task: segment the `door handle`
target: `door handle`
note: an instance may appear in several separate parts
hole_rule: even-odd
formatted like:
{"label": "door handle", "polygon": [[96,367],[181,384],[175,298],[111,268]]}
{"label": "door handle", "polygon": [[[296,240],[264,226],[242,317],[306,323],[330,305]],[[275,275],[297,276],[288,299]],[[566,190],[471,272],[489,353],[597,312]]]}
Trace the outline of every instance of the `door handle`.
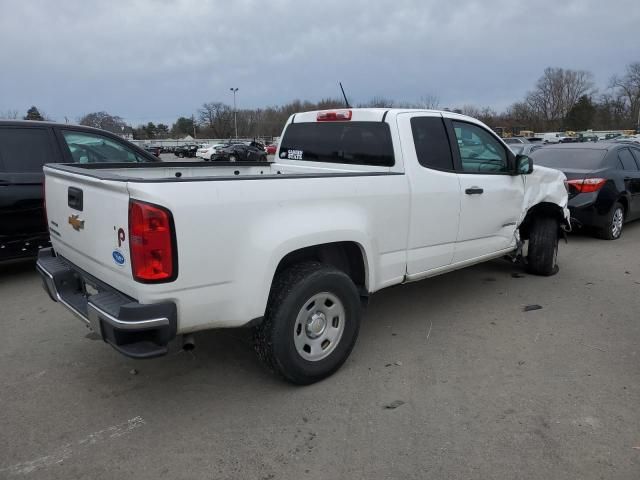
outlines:
{"label": "door handle", "polygon": [[475,195],[482,194],[484,190],[482,189],[484,188],[474,187],[470,187],[472,188],[467,188],[465,191],[466,194],[471,195]]}

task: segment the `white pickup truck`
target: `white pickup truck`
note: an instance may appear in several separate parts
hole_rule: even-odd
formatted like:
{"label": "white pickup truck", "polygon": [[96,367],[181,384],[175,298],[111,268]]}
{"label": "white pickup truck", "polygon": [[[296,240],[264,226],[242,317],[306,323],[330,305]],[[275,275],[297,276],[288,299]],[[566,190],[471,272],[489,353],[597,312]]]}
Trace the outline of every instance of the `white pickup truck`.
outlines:
{"label": "white pickup truck", "polygon": [[555,273],[559,232],[569,222],[564,174],[556,170],[535,166],[527,156],[515,157],[501,139],[478,120],[449,112],[390,109],[350,109],[299,113],[287,120],[274,163],[49,164],[45,167],[46,209],[53,248],[41,251],[37,265],[51,298],[65,305],[116,350],[131,357],[145,358],[166,354],[169,343],[181,336],[191,345],[191,333],[207,329],[253,326],[257,353],[270,368],[293,383],[308,384],[332,374],[343,364],[356,342],[362,310],[369,295],[389,286],[415,281],[506,255],[522,258],[530,272],[547,276]]}

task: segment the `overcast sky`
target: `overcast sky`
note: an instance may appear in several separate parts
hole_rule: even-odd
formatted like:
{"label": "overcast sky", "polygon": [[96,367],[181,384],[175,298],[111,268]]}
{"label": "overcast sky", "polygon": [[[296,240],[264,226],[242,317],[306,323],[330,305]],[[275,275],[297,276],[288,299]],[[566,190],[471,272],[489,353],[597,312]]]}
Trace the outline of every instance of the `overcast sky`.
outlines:
{"label": "overcast sky", "polygon": [[262,1],[240,0],[108,0],[0,0],[0,112],[16,109],[23,115],[32,103],[58,121],[76,120],[84,113],[105,110],[134,124],[148,121],[170,122],[180,115],[192,115],[205,100],[232,103],[231,87],[238,87],[238,107],[259,107],[283,103],[297,98],[315,100],[340,95],[337,83],[341,79],[352,103],[364,102],[376,95],[400,101],[415,101],[428,94],[439,96],[441,108],[471,104],[501,109],[522,98],[547,66],[590,70],[602,91],[613,73],[622,73],[626,64],[640,60],[640,8],[638,0],[539,0],[526,2],[513,0],[276,0]]}

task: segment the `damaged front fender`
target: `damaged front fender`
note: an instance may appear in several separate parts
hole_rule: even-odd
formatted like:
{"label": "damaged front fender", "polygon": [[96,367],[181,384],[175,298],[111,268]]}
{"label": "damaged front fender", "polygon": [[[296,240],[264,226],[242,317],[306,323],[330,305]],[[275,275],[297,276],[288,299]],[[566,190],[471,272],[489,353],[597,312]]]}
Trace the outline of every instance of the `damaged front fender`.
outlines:
{"label": "damaged front fender", "polygon": [[542,204],[547,206],[543,208],[556,211],[563,226],[570,228],[570,213],[568,207],[568,194],[566,186],[566,176],[561,171],[546,167],[535,165],[532,173],[524,176],[525,186],[525,191],[522,212],[522,216],[520,220],[520,225],[524,222],[532,209],[539,208]]}

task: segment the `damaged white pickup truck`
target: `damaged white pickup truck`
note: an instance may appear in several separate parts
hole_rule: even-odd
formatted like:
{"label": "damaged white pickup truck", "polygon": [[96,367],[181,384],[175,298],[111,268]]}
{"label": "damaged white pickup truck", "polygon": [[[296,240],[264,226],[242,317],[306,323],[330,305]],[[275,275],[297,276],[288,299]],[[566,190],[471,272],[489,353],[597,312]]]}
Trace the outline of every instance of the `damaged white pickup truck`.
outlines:
{"label": "damaged white pickup truck", "polygon": [[390,109],[349,109],[300,113],[292,116],[286,124],[274,162],[46,165],[46,207],[53,248],[41,251],[37,265],[51,299],[61,302],[118,351],[135,359],[163,355],[173,340],[205,329],[252,326],[258,355],[273,370],[295,384],[309,384],[332,374],[345,362],[357,339],[362,311],[369,295],[389,286],[419,280],[505,255],[521,256],[529,271],[539,275],[555,274],[559,232],[568,222],[567,193],[562,172],[533,165],[529,157],[515,156],[493,132],[478,120],[448,112]]}

